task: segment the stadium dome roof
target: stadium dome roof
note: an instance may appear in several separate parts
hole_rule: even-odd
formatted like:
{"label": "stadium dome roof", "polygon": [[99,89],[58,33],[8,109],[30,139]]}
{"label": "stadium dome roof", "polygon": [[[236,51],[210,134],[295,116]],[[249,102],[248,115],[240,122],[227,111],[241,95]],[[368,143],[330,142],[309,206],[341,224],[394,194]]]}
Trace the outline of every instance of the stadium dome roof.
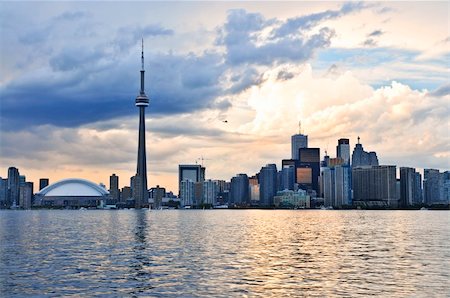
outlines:
{"label": "stadium dome roof", "polygon": [[38,194],[47,197],[95,197],[104,196],[110,193],[103,188],[96,184],[87,180],[81,179],[72,179],[67,179],[61,180],[46,187],[41,190]]}

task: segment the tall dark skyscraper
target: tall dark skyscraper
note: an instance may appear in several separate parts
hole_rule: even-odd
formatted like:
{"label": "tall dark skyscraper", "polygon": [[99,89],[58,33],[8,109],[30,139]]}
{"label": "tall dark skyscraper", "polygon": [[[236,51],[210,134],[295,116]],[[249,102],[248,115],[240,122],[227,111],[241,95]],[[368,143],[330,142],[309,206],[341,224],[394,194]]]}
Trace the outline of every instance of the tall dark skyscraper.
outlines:
{"label": "tall dark skyscraper", "polygon": [[260,193],[260,206],[272,206],[274,202],[273,203],[273,198],[276,194],[277,190],[277,169],[275,164],[269,164],[261,168],[259,175]]}
{"label": "tall dark skyscraper", "polygon": [[294,134],[296,135],[291,136],[291,158],[295,160],[299,160],[299,149],[302,148],[307,148],[308,146],[308,136],[303,134],[302,133],[301,127],[301,123],[299,123],[299,134]]}
{"label": "tall dark skyscraper", "polygon": [[435,169],[424,169],[424,179],[423,184],[424,200],[426,204],[440,203],[441,199],[440,189],[441,183],[441,174],[439,170]]}
{"label": "tall dark skyscraper", "polygon": [[238,174],[238,175],[232,178],[231,181],[231,188],[229,200],[229,203],[233,205],[233,204],[238,205],[245,205],[250,203],[249,188],[249,180],[247,175],[245,174]]}
{"label": "tall dark skyscraper", "polygon": [[119,200],[120,193],[119,190],[119,178],[117,175],[113,174],[110,177],[110,194],[112,199],[116,204]]}
{"label": "tall dark skyscraper", "polygon": [[297,182],[302,189],[308,190],[310,189],[315,191],[318,196],[320,192],[319,187],[320,165],[320,148],[299,148],[299,159],[297,171]]}
{"label": "tall dark skyscraper", "polygon": [[142,46],[141,59],[142,67],[140,73],[141,84],[140,88],[140,92],[135,101],[135,105],[139,108],[140,119],[139,124],[139,140],[138,147],[137,170],[136,176],[139,181],[140,182],[135,184],[140,186],[140,191],[135,192],[138,196],[134,197],[135,201],[135,208],[141,208],[142,204],[148,202],[147,177],[146,152],[145,129],[145,109],[149,104],[149,100],[145,93],[144,88],[144,77],[145,73],[144,66],[144,54],[143,39],[142,42]]}
{"label": "tall dark skyscraper", "polygon": [[421,184],[421,177],[420,173],[417,173],[414,168],[402,167],[400,169],[400,203],[399,201],[400,206],[404,207],[422,203],[421,200],[421,195],[422,191]]}
{"label": "tall dark skyscraper", "polygon": [[14,167],[9,167],[8,170],[7,192],[7,202],[8,206],[18,206],[19,204],[19,195],[20,181],[20,177],[18,169]]}

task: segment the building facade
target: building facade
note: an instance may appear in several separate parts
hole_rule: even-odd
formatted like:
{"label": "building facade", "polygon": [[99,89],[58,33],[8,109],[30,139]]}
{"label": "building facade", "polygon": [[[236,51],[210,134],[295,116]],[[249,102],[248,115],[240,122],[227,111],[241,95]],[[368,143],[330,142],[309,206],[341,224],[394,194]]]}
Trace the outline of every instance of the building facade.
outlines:
{"label": "building facade", "polygon": [[115,175],[117,174],[112,174],[110,177],[110,188],[109,190],[112,202],[115,204],[115,203],[119,202],[120,198],[119,181],[119,177]]}
{"label": "building facade", "polygon": [[310,201],[310,196],[306,194],[306,191],[302,190],[295,191],[289,190],[277,191],[277,193],[274,197],[274,203],[275,207],[280,208],[302,209],[311,208]]}
{"label": "building facade", "polygon": [[231,181],[231,188],[229,196],[229,204],[234,205],[247,205],[250,203],[249,188],[249,180],[247,175],[245,174],[238,174],[238,175],[232,178]]}
{"label": "building facade", "polygon": [[194,182],[190,180],[186,179],[182,181],[181,180],[180,191],[180,200],[181,206],[192,206],[194,205],[195,197],[195,192],[194,188],[195,182]]}
{"label": "building facade", "polygon": [[398,207],[398,197],[396,191],[396,166],[383,165],[383,166],[362,167],[354,168],[352,169],[353,205],[365,207],[390,207],[394,208]]}
{"label": "building facade", "polygon": [[421,196],[422,192],[421,183],[421,177],[420,173],[417,173],[414,168],[404,167],[400,167],[400,201],[399,203],[401,207],[406,207],[411,206],[418,205],[422,203]]}
{"label": "building facade", "polygon": [[352,159],[351,163],[352,167],[374,166],[378,166],[379,165],[378,160],[376,153],[377,152],[368,152],[364,151],[362,144],[360,144],[360,139],[358,136],[358,143],[356,144],[352,154]]}
{"label": "building facade", "polygon": [[300,148],[299,151],[299,160],[297,170],[297,182],[302,189],[316,192],[317,195],[320,194],[319,182],[320,172],[320,148]]}
{"label": "building facade", "polygon": [[308,146],[308,136],[306,135],[300,134],[296,134],[292,136],[291,137],[291,158],[295,160],[298,160],[299,158],[299,149],[302,148],[307,148]]}
{"label": "building facade", "polygon": [[181,189],[181,182],[184,180],[188,180],[194,182],[201,182],[205,181],[205,168],[200,165],[182,164],[177,167],[179,168],[178,175],[179,189]]}
{"label": "building facade", "polygon": [[349,139],[345,138],[342,138],[338,140],[338,144],[336,148],[336,156],[337,158],[341,158],[343,160],[344,164],[350,165],[350,148]]}
{"label": "building facade", "polygon": [[217,197],[219,193],[219,186],[217,182],[209,179],[203,182],[203,204],[207,204],[213,206],[217,204]]}
{"label": "building facade", "polygon": [[7,206],[10,207],[18,207],[19,205],[19,200],[20,178],[19,171],[18,169],[14,167],[10,167],[9,169],[8,167],[8,173],[7,194]]}
{"label": "building facade", "polygon": [[262,167],[259,173],[260,197],[260,206],[273,206],[273,198],[276,194],[278,188],[277,185],[277,169],[275,164],[267,164],[266,166]]}
{"label": "building facade", "polygon": [[19,190],[19,204],[20,208],[25,209],[31,209],[32,205],[33,195],[33,183],[31,182],[23,182],[25,183],[21,183]]}

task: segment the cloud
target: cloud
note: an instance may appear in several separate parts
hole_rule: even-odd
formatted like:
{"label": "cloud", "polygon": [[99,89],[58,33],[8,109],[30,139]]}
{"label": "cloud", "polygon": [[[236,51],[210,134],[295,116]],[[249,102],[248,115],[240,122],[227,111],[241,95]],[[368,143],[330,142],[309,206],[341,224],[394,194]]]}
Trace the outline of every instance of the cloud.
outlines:
{"label": "cloud", "polygon": [[269,66],[275,64],[290,62],[303,62],[312,57],[312,56],[317,49],[324,48],[330,45],[330,40],[335,34],[334,30],[326,27],[321,28],[317,33],[306,36],[309,28],[307,24],[304,24],[305,28],[299,34],[291,35],[293,28],[298,29],[300,25],[288,26],[289,20],[284,22],[279,20],[271,19],[267,20],[260,14],[248,13],[244,10],[241,9],[237,10],[230,10],[228,14],[227,21],[220,31],[220,35],[216,41],[217,44],[225,47],[226,53],[226,62],[231,66],[247,65],[252,64]]}
{"label": "cloud", "polygon": [[380,30],[374,30],[376,31],[372,31],[369,35],[368,33],[368,37],[371,37],[380,36],[384,34],[384,32]]}
{"label": "cloud", "polygon": [[[66,12],[55,17],[39,28],[36,35],[44,47],[37,46],[37,55],[44,58],[33,69],[16,80],[12,80],[1,85],[2,99],[2,128],[8,130],[18,130],[36,125],[54,125],[64,127],[72,127],[135,114],[133,106],[139,83],[140,55],[139,42],[142,36],[151,44],[153,38],[176,38],[175,32],[158,24],[121,26],[115,29],[112,42],[93,38],[89,35],[78,38],[76,44],[71,41],[49,47],[48,38],[61,35],[54,21],[74,23],[65,29],[79,31],[92,17],[83,12]],[[263,74],[272,64],[302,63],[311,58],[318,49],[328,47],[335,33],[332,29],[324,27],[312,32],[307,31],[311,23],[319,24],[321,20],[339,16],[361,8],[362,4],[348,4],[335,13],[328,12],[322,16],[312,16],[300,34],[295,36],[278,34],[275,40],[272,35],[274,28],[280,28],[290,22],[277,19],[267,19],[261,14],[248,12],[244,10],[229,10],[225,24],[221,28],[217,44],[225,47],[225,53],[218,47],[207,48],[196,53],[180,54],[172,52],[146,51],[146,88],[151,101],[148,113],[156,115],[179,114],[208,109],[218,109],[223,112],[232,106],[231,102],[223,101],[223,97],[231,97],[263,82]],[[99,34],[101,27],[95,26],[91,29],[94,36]],[[287,79],[290,75],[281,73],[280,78]]]}
{"label": "cloud", "polygon": [[[305,131],[310,137],[310,144],[324,149],[342,137],[349,137],[353,144],[359,134],[367,149],[377,151],[381,164],[396,164],[400,166],[448,168],[450,165],[445,156],[450,154],[450,140],[448,134],[448,117],[450,109],[447,103],[448,97],[431,97],[426,90],[415,90],[407,85],[394,81],[389,84],[375,89],[361,82],[350,71],[331,77],[314,78],[310,67],[286,82],[277,79],[279,70],[274,69],[261,86],[249,89],[245,95],[255,114],[251,121],[242,125],[239,129],[280,143],[287,142],[290,135],[295,132],[297,122],[301,120]],[[273,160],[289,157],[285,155]],[[234,112],[232,107],[230,113]]]}
{"label": "cloud", "polygon": [[55,17],[54,16],[54,21],[77,21],[83,18],[85,18],[89,16],[89,14],[85,12],[81,11],[67,11]]}
{"label": "cloud", "polygon": [[127,51],[132,46],[136,45],[136,41],[140,41],[142,38],[147,39],[154,37],[161,36],[165,37],[174,35],[174,30],[166,28],[158,24],[150,24],[145,26],[137,25],[121,27],[117,29],[116,37],[113,43],[115,48],[116,47],[123,51]]}
{"label": "cloud", "polygon": [[370,6],[366,3],[360,2],[348,2],[343,4],[340,9],[336,10],[328,10],[318,13],[288,19],[288,20],[275,29],[273,33],[275,38],[283,37],[289,35],[295,35],[303,32],[310,29],[324,21],[338,18],[350,13],[360,11]]}
{"label": "cloud", "polygon": [[446,84],[442,86],[441,86],[435,90],[429,93],[430,96],[439,97],[446,96],[450,95],[450,84]]}
{"label": "cloud", "polygon": [[374,40],[376,39],[370,38],[369,38],[365,40],[363,44],[364,46],[371,47],[376,47],[377,45],[377,41]]}
{"label": "cloud", "polygon": [[375,30],[368,34],[366,39],[363,43],[363,46],[370,47],[374,47],[378,46],[378,42],[377,38],[384,34],[385,33],[381,30]]}

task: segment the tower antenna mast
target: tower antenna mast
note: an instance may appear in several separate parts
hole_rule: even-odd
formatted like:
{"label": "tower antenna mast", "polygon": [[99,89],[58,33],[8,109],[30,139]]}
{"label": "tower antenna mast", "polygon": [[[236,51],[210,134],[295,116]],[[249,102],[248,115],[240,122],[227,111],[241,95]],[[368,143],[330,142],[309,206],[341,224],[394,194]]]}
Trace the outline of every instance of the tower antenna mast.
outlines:
{"label": "tower antenna mast", "polygon": [[142,47],[141,56],[142,70],[144,70],[144,42],[142,37]]}

